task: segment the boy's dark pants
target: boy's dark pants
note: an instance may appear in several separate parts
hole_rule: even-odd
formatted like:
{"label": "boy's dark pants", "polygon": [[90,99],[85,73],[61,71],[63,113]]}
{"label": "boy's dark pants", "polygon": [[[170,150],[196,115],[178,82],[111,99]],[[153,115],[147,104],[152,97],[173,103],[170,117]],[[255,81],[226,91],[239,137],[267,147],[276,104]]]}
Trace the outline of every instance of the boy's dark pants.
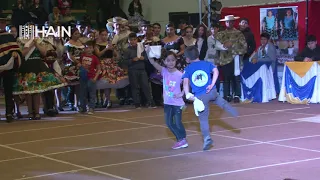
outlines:
{"label": "boy's dark pants", "polygon": [[232,107],[229,103],[220,96],[218,94],[216,90],[217,89],[212,89],[209,93],[198,96],[197,98],[203,102],[205,107],[204,111],[199,113],[200,128],[204,139],[210,137],[209,121],[210,103],[209,105],[210,102],[214,103],[224,110],[230,114],[234,117],[238,117],[238,113],[236,109]]}
{"label": "boy's dark pants", "polygon": [[129,77],[129,81],[131,86],[132,97],[135,104],[136,105],[140,105],[141,102],[139,101],[141,100],[140,95],[140,91],[139,89],[140,87],[147,101],[147,103],[151,104],[152,102],[149,84],[148,78],[147,74],[145,70],[141,70],[129,69],[128,73]]}

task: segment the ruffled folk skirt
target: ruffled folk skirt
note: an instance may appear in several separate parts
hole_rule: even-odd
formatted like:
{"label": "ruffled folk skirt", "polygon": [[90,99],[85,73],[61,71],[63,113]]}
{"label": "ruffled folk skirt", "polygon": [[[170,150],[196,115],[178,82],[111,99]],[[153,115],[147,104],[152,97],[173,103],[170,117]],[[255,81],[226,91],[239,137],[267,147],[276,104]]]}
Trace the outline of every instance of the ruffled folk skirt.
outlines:
{"label": "ruffled folk skirt", "polygon": [[41,93],[52,90],[67,86],[67,83],[63,82],[63,80],[55,75],[45,63],[39,58],[37,59],[30,59],[27,61],[23,62],[19,70],[16,74],[16,79],[14,83],[13,90],[13,95],[32,94]]}

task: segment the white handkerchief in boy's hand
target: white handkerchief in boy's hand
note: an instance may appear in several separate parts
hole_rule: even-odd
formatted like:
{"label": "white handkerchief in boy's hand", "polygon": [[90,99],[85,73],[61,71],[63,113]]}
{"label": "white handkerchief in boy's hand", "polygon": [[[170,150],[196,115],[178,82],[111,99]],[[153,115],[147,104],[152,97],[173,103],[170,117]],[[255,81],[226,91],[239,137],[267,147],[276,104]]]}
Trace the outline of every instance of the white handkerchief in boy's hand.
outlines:
{"label": "white handkerchief in boy's hand", "polygon": [[138,42],[140,43],[137,43],[137,57],[140,58],[143,51],[144,51],[144,47],[142,43]]}
{"label": "white handkerchief in boy's hand", "polygon": [[239,76],[240,74],[240,56],[238,55],[237,54],[234,58],[234,74],[235,76]]}
{"label": "white handkerchief in boy's hand", "polygon": [[193,103],[196,116],[199,116],[199,112],[201,112],[205,110],[205,107],[203,102],[197,98],[195,98],[194,103]]}

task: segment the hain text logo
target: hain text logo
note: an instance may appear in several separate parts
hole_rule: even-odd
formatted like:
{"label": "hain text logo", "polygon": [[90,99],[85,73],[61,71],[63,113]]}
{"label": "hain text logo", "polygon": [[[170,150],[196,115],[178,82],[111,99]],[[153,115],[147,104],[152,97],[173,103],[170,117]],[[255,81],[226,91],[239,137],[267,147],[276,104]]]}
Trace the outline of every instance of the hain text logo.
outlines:
{"label": "hain text logo", "polygon": [[60,38],[71,37],[71,28],[70,26],[66,27],[62,26],[59,26],[55,28],[53,26],[49,26],[47,29],[45,26],[40,27],[32,25],[27,25],[21,26],[20,24],[19,29],[19,37],[21,38],[28,39],[32,39],[40,37],[44,37],[48,38],[52,37]]}

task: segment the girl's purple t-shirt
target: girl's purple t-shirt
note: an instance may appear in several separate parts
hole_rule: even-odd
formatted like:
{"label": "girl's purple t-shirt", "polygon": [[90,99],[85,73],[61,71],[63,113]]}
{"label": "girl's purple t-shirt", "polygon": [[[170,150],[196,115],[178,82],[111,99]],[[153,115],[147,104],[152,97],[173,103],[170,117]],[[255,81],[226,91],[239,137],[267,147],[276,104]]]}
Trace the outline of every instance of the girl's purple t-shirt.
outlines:
{"label": "girl's purple t-shirt", "polygon": [[182,91],[181,92],[182,74],[183,73],[177,70],[174,72],[169,72],[167,68],[162,68],[162,72],[161,73],[163,77],[163,94],[164,104],[169,105],[180,106],[184,106],[185,104],[182,97],[180,98],[175,98],[174,95],[177,95],[181,93]]}

